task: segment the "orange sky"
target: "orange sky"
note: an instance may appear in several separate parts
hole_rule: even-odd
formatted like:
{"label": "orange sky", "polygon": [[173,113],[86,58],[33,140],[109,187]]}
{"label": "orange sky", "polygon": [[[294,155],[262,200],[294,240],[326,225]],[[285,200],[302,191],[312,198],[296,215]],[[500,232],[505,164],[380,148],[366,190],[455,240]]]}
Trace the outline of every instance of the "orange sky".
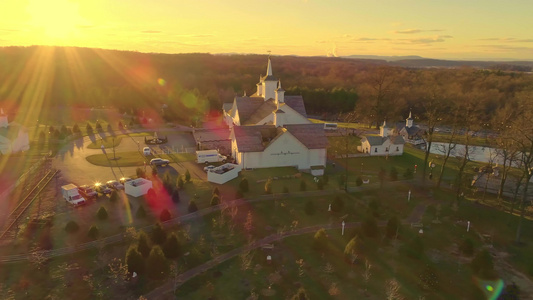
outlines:
{"label": "orange sky", "polygon": [[434,58],[456,58],[463,59],[478,58],[533,59],[533,18],[529,15],[533,10],[533,1],[511,0],[507,1],[491,0],[456,0],[436,1],[414,0],[349,1],[337,0],[273,0],[269,1],[241,0],[210,1],[204,0],[89,0],[74,1],[66,0],[3,0],[0,12],[0,45],[61,45],[169,53],[198,52],[223,53],[265,53],[269,50],[275,55],[335,55],[342,56],[355,54],[370,55],[417,55]]}

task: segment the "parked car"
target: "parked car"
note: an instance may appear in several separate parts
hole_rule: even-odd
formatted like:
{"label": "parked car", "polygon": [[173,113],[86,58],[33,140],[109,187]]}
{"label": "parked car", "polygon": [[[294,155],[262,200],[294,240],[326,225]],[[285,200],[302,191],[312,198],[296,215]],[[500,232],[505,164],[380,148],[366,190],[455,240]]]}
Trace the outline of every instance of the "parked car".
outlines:
{"label": "parked car", "polygon": [[145,147],[144,146],[143,151],[144,156],[148,156],[151,155],[151,151],[149,147]]}
{"label": "parked car", "polygon": [[209,166],[204,167],[204,171],[207,172],[215,168],[215,166],[211,165],[207,165]]}
{"label": "parked car", "polygon": [[150,165],[155,166],[165,166],[169,164],[169,160],[165,159],[157,158],[153,158],[155,159],[151,159],[150,164]]}
{"label": "parked car", "polygon": [[96,199],[98,195],[98,194],[93,188],[88,186],[89,185],[81,185],[83,186],[79,186],[78,189],[79,193],[86,199]]}
{"label": "parked car", "polygon": [[94,186],[94,190],[100,194],[107,195],[111,194],[112,190],[105,185],[104,185],[100,183],[96,183]]}
{"label": "parked car", "polygon": [[108,187],[115,190],[124,190],[124,185],[115,180],[110,180],[106,182],[107,187]]}
{"label": "parked car", "polygon": [[119,181],[121,184],[125,184],[124,183],[132,180],[132,179],[127,177],[123,177],[122,178],[121,177]]}

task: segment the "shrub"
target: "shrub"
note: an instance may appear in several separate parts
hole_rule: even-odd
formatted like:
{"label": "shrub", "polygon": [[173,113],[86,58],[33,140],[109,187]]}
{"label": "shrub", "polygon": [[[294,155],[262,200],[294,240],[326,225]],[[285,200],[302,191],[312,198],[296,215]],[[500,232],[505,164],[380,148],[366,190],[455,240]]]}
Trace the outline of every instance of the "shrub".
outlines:
{"label": "shrub", "polygon": [[88,232],[88,236],[89,238],[94,240],[98,238],[99,232],[99,230],[97,226],[96,225],[92,225],[89,230]]}
{"label": "shrub", "polygon": [[219,187],[215,187],[212,194],[215,195],[220,196],[220,192],[218,188]]}
{"label": "shrub", "polygon": [[150,188],[147,192],[146,196],[148,201],[151,202],[155,201],[157,196],[155,190],[152,188]]}
{"label": "shrub", "polygon": [[107,127],[107,131],[111,134],[113,135],[114,132],[113,131],[111,124],[108,124]]}
{"label": "shrub", "polygon": [[266,194],[272,194],[272,180],[269,178],[266,182],[264,187],[265,193]]}
{"label": "shrub", "polygon": [[486,250],[482,250],[475,256],[471,263],[471,266],[474,272],[475,273],[479,275],[487,275],[487,273],[491,272],[494,270],[494,266],[493,259],[490,253]]}
{"label": "shrub", "polygon": [[175,203],[179,203],[180,201],[180,197],[179,192],[176,188],[172,193],[172,201]]}
{"label": "shrub", "polygon": [[79,225],[74,221],[70,221],[66,224],[65,229],[65,231],[68,233],[76,233],[79,229]]}
{"label": "shrub", "polygon": [[245,193],[249,191],[249,183],[247,179],[248,178],[242,178],[239,184],[239,188],[241,192]]}
{"label": "shrub", "polygon": [[474,252],[474,245],[471,239],[467,238],[463,239],[459,247],[459,249],[461,252],[463,254],[467,256],[472,256]]}
{"label": "shrub", "polygon": [[312,200],[308,200],[305,205],[305,207],[304,209],[306,214],[309,215],[314,215],[316,211],[315,205],[314,204]]}
{"label": "shrub", "polygon": [[420,259],[423,257],[424,253],[424,245],[422,239],[418,236],[416,236],[413,238],[404,245],[403,252],[409,257],[416,259]]}
{"label": "shrub", "polygon": [[136,170],[136,174],[138,178],[144,178],[146,177],[146,173],[145,172],[142,168],[138,167]]}
{"label": "shrub", "polygon": [[283,186],[283,191],[282,189],[283,193],[287,194],[288,192],[289,194],[289,190],[287,186]]}
{"label": "shrub", "polygon": [[307,187],[307,186],[306,182],[302,179],[300,182],[300,191],[306,191]]}
{"label": "shrub", "polygon": [[300,287],[295,295],[292,296],[291,300],[308,300],[310,299],[307,294],[305,289],[302,287]]}
{"label": "shrub", "polygon": [[142,219],[142,218],[146,218],[147,214],[147,213],[143,205],[140,205],[138,209],[137,208],[136,216],[137,218]]}
{"label": "shrub", "polygon": [[172,217],[171,212],[167,209],[163,209],[161,213],[159,218],[161,222],[164,222],[170,220]]}
{"label": "shrub", "polygon": [[403,175],[404,179],[412,179],[414,176],[413,170],[411,168],[407,168],[404,172]]}
{"label": "shrub", "polygon": [[100,220],[106,220],[108,218],[108,214],[106,209],[104,208],[106,207],[101,206],[98,211],[97,214],[97,218]]}
{"label": "shrub", "polygon": [[315,233],[313,243],[313,248],[316,250],[322,251],[326,251],[328,246],[328,237],[326,232],[324,228],[321,228]]}
{"label": "shrub", "polygon": [[392,216],[388,221],[386,227],[386,235],[388,239],[395,237],[397,233],[399,230],[400,221],[399,220],[396,216]]}
{"label": "shrub", "polygon": [[395,181],[398,180],[398,172],[396,168],[394,167],[392,167],[390,171],[390,172],[389,176],[391,181]]}
{"label": "shrub", "polygon": [[428,264],[424,269],[420,275],[419,278],[423,289],[430,290],[436,290],[439,282],[438,277],[437,271],[434,266]]}
{"label": "shrub", "polygon": [[145,271],[144,259],[142,255],[137,249],[136,247],[132,245],[127,251],[125,260],[126,266],[127,264],[128,272],[131,273],[136,272],[137,274],[141,274]]}
{"label": "shrub", "polygon": [[190,182],[191,180],[191,175],[188,169],[187,169],[185,173],[185,180],[186,182]]}
{"label": "shrub", "polygon": [[76,134],[74,135],[79,136],[81,133],[80,129],[77,123],[75,123],[72,129],[73,134]]}
{"label": "shrub", "polygon": [[214,194],[212,197],[210,204],[211,206],[215,206],[220,204],[220,199],[218,195]]}
{"label": "shrub", "polygon": [[117,202],[117,201],[119,197],[117,190],[113,190],[110,196],[110,202],[114,202],[113,203]]}
{"label": "shrub", "polygon": [[358,187],[362,185],[363,183],[363,182],[362,178],[358,176],[356,179],[356,186],[358,186]]}
{"label": "shrub", "polygon": [[332,204],[331,208],[333,212],[339,212],[343,210],[344,208],[344,202],[340,196],[336,196],[333,201]]}
{"label": "shrub", "polygon": [[86,127],[87,135],[92,135],[93,133],[93,129],[91,125],[89,124],[91,123],[87,123]]}
{"label": "shrub", "polygon": [[321,178],[316,181],[317,189],[319,190],[323,190],[324,186],[323,180]]}
{"label": "shrub", "polygon": [[166,242],[163,246],[163,250],[165,257],[169,259],[173,259],[177,258],[181,255],[182,249],[176,234],[172,233],[169,237]]}
{"label": "shrub", "polygon": [[345,258],[353,263],[354,263],[355,258],[363,253],[362,242],[362,241],[357,235],[349,241],[345,247],[344,252]]}
{"label": "shrub", "polygon": [[177,185],[179,189],[183,189],[184,185],[184,181],[182,177],[183,176],[178,176],[177,183]]}
{"label": "shrub", "polygon": [[198,208],[194,200],[190,200],[188,207],[188,212],[191,213],[198,211]]}
{"label": "shrub", "polygon": [[146,258],[149,255],[151,248],[148,241],[148,237],[144,231],[141,231],[139,234],[139,238],[137,246],[137,250],[142,254],[142,256]]}
{"label": "shrub", "polygon": [[345,185],[345,175],[341,175],[338,177],[338,181],[339,187],[340,189],[344,189]]}
{"label": "shrub", "polygon": [[147,259],[147,274],[151,279],[160,280],[165,278],[168,276],[170,269],[169,263],[165,257],[163,252],[160,246],[154,246],[151,251]]}
{"label": "shrub", "polygon": [[152,229],[151,236],[152,242],[158,245],[162,245],[166,240],[166,233],[161,224],[161,223],[157,222]]}
{"label": "shrub", "polygon": [[379,229],[376,220],[372,215],[368,215],[365,219],[362,224],[362,229],[366,237],[377,237],[379,233]]}

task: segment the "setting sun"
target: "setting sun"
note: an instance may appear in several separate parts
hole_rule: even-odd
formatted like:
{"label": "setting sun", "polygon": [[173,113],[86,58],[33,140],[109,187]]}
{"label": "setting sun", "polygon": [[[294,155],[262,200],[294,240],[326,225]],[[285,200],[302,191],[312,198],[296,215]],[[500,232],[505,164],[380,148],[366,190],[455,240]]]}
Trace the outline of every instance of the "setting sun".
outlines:
{"label": "setting sun", "polygon": [[78,26],[84,25],[84,21],[78,12],[78,4],[65,0],[57,0],[45,1],[31,0],[28,4],[27,11],[30,16],[30,24],[38,28],[48,42],[55,43],[59,43],[64,42],[76,35]]}

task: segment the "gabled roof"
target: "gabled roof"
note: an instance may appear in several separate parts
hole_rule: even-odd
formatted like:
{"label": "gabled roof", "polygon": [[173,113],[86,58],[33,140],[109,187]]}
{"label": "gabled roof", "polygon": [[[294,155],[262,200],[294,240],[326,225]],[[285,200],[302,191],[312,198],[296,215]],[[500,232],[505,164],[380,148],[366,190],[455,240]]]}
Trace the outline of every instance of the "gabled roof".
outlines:
{"label": "gabled roof", "polygon": [[300,114],[307,119],[307,115],[305,107],[303,98],[301,95],[293,96],[289,96],[285,95],[284,98],[284,102],[290,107]]}
{"label": "gabled roof", "polygon": [[390,139],[392,144],[397,145],[401,144],[405,144],[405,141],[402,136],[383,137],[374,135],[367,135],[362,138],[361,142],[363,143],[367,140],[371,147],[372,146],[379,146],[384,144],[384,142]]}
{"label": "gabled roof", "polygon": [[[254,125],[269,115],[277,109],[274,99],[270,99],[265,102],[263,97],[236,97],[235,102],[241,125]],[[284,103],[301,115],[305,118],[307,118],[307,116],[302,96],[285,96]],[[233,116],[235,108],[235,106],[227,112]]]}
{"label": "gabled roof", "polygon": [[284,127],[301,142],[309,149],[319,149],[326,148],[328,144],[328,140],[325,134],[324,128],[323,124],[291,124],[293,125],[286,124]]}
{"label": "gabled roof", "polygon": [[226,128],[222,128],[220,129],[195,129],[193,133],[194,139],[198,142],[202,143],[203,142],[216,141],[225,140],[229,140],[230,138],[230,131]]}
{"label": "gabled roof", "polygon": [[277,128],[273,125],[238,126],[234,126],[232,129],[237,146],[239,152],[262,152],[279,137],[287,131],[291,134],[306,147],[309,149],[319,149],[326,148],[328,143],[322,124],[299,124],[297,125],[287,125]]}

